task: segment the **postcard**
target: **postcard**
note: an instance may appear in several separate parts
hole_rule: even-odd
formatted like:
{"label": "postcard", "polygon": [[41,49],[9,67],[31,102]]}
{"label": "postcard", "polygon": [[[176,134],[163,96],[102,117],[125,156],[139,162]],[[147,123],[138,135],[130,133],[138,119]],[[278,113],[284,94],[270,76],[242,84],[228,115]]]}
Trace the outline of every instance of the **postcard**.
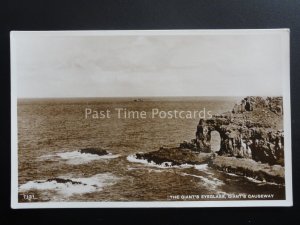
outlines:
{"label": "postcard", "polygon": [[292,206],[291,131],[289,51],[289,29],[248,30],[164,30],[90,31],[11,31],[11,208],[79,208],[168,207],[234,207],[257,206]]}

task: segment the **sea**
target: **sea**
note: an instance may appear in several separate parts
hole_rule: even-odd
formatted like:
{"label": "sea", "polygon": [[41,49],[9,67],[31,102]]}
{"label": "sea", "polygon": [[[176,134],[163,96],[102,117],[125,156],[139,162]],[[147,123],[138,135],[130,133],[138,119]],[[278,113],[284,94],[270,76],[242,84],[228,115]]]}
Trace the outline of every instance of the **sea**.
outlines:
{"label": "sea", "polygon": [[[240,200],[246,196],[247,200],[256,200],[259,195],[273,195],[272,199],[285,199],[285,186],[261,181],[250,178],[222,172],[211,168],[206,164],[196,166],[187,164],[179,166],[158,165],[134,158],[136,153],[155,151],[162,147],[176,147],[185,140],[189,141],[195,137],[196,128],[200,118],[198,113],[195,117],[183,118],[175,118],[174,111],[183,111],[183,116],[189,112],[202,111],[218,114],[231,110],[235,102],[242,98],[232,97],[158,97],[130,98],[88,98],[18,99],[18,180],[19,202],[67,202],[140,201],[194,201],[225,200],[216,196],[223,195],[229,196],[226,200]],[[104,148],[109,154],[103,156],[79,153],[82,148]],[[118,109],[137,112],[145,112],[145,117],[126,118],[123,114],[118,115]],[[218,150],[220,143],[220,138],[217,133],[212,135],[212,148]],[[157,115],[153,116],[153,109],[163,112],[170,112],[171,117],[162,118]],[[105,112],[109,111],[109,117],[100,118],[101,111]]]}

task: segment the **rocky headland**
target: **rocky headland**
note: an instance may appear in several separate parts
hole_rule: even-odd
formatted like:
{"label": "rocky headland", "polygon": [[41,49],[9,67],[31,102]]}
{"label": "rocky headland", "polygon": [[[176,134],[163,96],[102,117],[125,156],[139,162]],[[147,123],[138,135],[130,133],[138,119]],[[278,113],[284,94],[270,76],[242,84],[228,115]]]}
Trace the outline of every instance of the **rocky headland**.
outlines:
{"label": "rocky headland", "polygon": [[[283,120],[283,106],[282,97],[254,97],[250,96],[243,99],[234,105],[231,111],[216,115],[209,119],[200,119],[195,132],[195,138],[190,141],[185,141],[176,148],[160,148],[159,150],[147,153],[139,153],[134,157],[159,164],[167,162],[171,165],[177,165],[188,164],[197,165],[207,163],[211,167],[221,171],[249,177],[262,181],[274,182],[284,184],[284,143]],[[220,136],[220,146],[218,151],[213,152],[211,146],[211,139],[212,131],[218,132]]]}

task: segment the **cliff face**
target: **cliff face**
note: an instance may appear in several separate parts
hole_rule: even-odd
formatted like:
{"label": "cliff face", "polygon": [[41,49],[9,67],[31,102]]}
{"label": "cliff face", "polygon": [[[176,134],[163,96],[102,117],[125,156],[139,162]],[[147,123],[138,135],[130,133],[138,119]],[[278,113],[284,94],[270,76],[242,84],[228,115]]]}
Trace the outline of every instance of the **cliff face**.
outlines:
{"label": "cliff face", "polygon": [[197,127],[196,134],[196,138],[190,143],[185,142],[181,144],[181,147],[187,148],[201,152],[211,152],[211,132],[215,131],[219,132],[221,140],[218,155],[229,156],[239,158],[247,158],[264,163],[268,163],[271,165],[277,164],[284,165],[284,145],[282,97],[269,97],[265,98],[259,97],[246,97],[236,104],[235,104],[231,112],[226,112],[220,115],[214,115],[213,118],[205,120],[201,119]]}

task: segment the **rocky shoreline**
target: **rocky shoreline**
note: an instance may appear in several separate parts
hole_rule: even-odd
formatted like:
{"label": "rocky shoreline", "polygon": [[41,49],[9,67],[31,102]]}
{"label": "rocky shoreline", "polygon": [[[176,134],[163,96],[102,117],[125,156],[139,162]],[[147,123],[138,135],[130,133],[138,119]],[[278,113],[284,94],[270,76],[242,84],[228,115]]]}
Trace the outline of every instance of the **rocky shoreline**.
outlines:
{"label": "rocky shoreline", "polygon": [[249,177],[259,181],[274,183],[280,184],[284,184],[285,180],[284,171],[285,173],[284,167],[277,165],[272,165],[260,163],[255,161],[251,159],[239,159],[232,157],[217,156],[209,162],[208,166],[217,170],[238,175],[243,176]]}
{"label": "rocky shoreline", "polygon": [[[219,115],[215,115],[209,119],[200,119],[199,123],[196,129],[195,138],[189,142],[185,141],[175,148],[161,148],[156,151],[145,153],[138,153],[134,156],[138,159],[142,159],[156,164],[161,165],[167,162],[169,166],[178,166],[184,164],[198,165],[207,163],[209,167],[222,171],[252,178],[261,181],[271,182],[279,184],[284,184],[285,180],[284,159],[284,145],[282,97],[246,97],[234,105],[232,110]],[[211,131],[217,131],[220,135],[220,147],[217,152],[213,152],[211,148]]]}
{"label": "rocky shoreline", "polygon": [[197,165],[201,164],[205,164],[212,160],[213,154],[209,153],[198,153],[189,149],[177,148],[161,148],[157,151],[155,151],[147,153],[138,153],[134,156],[138,159],[146,160],[150,163],[154,163],[159,165],[166,164],[166,163],[170,166],[177,166],[185,164]]}

